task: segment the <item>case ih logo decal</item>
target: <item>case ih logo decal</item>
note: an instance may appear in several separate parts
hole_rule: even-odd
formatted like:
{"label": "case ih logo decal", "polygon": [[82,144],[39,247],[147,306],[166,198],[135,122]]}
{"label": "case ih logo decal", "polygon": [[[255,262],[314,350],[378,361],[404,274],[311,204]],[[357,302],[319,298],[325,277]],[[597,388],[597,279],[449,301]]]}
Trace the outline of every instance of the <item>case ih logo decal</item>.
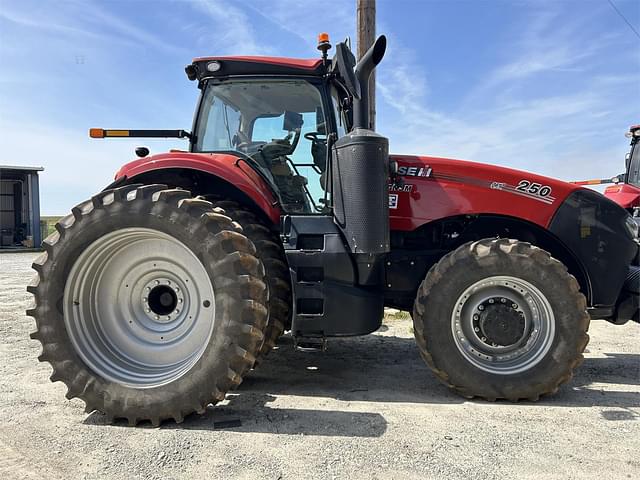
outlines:
{"label": "case ih logo decal", "polygon": [[402,176],[421,177],[431,177],[432,172],[432,168],[428,166],[422,167],[418,167],[400,166],[398,169],[398,174]]}

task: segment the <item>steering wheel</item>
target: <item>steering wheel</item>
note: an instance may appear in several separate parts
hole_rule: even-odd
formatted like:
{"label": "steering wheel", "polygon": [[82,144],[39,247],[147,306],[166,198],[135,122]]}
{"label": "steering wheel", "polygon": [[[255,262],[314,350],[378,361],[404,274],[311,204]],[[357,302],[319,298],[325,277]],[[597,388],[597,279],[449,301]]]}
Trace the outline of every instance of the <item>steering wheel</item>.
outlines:
{"label": "steering wheel", "polygon": [[326,139],[320,139],[319,137],[320,133],[316,131],[317,132],[309,132],[304,135],[304,138],[314,143],[326,143]]}

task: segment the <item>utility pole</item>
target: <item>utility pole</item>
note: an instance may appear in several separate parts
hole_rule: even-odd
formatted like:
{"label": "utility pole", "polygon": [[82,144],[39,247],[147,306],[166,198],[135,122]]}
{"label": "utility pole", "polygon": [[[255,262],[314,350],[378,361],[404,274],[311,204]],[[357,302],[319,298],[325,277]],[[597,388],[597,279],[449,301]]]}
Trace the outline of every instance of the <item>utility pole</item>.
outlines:
{"label": "utility pole", "polygon": [[[376,4],[375,0],[356,0],[357,18],[357,54],[358,60],[362,57],[375,41],[376,29],[375,18],[376,20]],[[375,116],[376,112],[375,103],[375,70],[369,81],[369,99],[368,103],[370,124],[368,128],[375,129]]]}

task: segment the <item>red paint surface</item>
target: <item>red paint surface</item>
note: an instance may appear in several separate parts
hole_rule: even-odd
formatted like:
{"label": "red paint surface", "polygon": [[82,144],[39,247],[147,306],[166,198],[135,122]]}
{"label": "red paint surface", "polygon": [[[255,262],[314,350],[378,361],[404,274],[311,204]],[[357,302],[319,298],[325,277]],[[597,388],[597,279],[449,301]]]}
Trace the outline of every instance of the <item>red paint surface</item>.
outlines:
{"label": "red paint surface", "polygon": [[634,186],[629,184],[618,184],[606,188],[604,194],[606,197],[615,202],[624,208],[640,207],[640,188]]}
{"label": "red paint surface", "polygon": [[[390,225],[392,230],[409,231],[429,222],[442,218],[464,214],[495,214],[521,218],[546,228],[556,210],[571,192],[582,188],[576,185],[527,172],[479,163],[441,158],[394,155],[394,159],[402,166],[431,167],[433,177],[403,177],[406,185],[413,185],[412,192],[391,192],[398,195],[398,208],[390,210]],[[171,152],[136,160],[122,167],[115,178],[125,175],[130,178],[155,169],[178,168],[200,170],[219,177],[243,191],[261,208],[274,223],[279,223],[280,210],[273,207],[274,199],[263,181],[252,169],[232,155],[224,154],[205,154],[182,152]],[[516,187],[520,180],[527,180],[551,187],[554,199],[552,204],[489,187],[492,182],[502,182]],[[443,174],[454,178],[442,178]]]}
{"label": "red paint surface", "polygon": [[[556,210],[571,192],[581,188],[569,183],[530,173],[502,167],[473,162],[433,157],[427,157],[392,155],[400,166],[431,166],[433,177],[404,177],[405,183],[414,185],[412,192],[393,192],[398,194],[398,208],[390,211],[391,230],[410,231],[426,223],[442,218],[463,214],[495,214],[521,218],[546,228]],[[551,187],[554,200],[552,204],[548,204],[509,192],[489,188],[490,182],[501,182],[514,186],[518,185],[520,180],[527,180]],[[437,178],[441,175],[449,175],[463,178],[459,180]],[[486,186],[475,184],[474,181],[485,182]]]}
{"label": "red paint surface", "polygon": [[245,56],[224,56],[220,57],[202,57],[194,58],[192,62],[211,61],[215,60],[222,61],[237,61],[263,63],[279,65],[289,67],[313,70],[317,68],[322,63],[322,59],[303,59],[280,57]]}
{"label": "red paint surface", "polygon": [[238,158],[232,155],[224,154],[212,154],[181,152],[170,152],[147,157],[133,161],[123,166],[116,174],[116,179],[126,176],[130,179],[138,175],[154,170],[176,168],[199,170],[216,176],[235,186],[251,198],[266,214],[276,225],[280,218],[280,210],[273,207],[274,199],[272,194],[264,182],[249,166],[242,162],[238,162]]}

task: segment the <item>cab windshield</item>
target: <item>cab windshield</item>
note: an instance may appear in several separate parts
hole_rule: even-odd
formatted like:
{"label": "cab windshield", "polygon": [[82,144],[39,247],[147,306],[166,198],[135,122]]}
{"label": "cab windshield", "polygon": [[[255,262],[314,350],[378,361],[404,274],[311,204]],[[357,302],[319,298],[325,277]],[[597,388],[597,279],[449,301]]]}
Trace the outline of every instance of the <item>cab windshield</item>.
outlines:
{"label": "cab windshield", "polygon": [[244,158],[249,157],[252,161],[278,190],[283,209],[289,212],[307,213],[322,212],[327,201],[326,190],[327,131],[321,93],[317,86],[304,80],[229,80],[218,83],[209,82],[204,92],[196,127],[196,138],[191,150],[198,152],[218,152],[235,153]]}

